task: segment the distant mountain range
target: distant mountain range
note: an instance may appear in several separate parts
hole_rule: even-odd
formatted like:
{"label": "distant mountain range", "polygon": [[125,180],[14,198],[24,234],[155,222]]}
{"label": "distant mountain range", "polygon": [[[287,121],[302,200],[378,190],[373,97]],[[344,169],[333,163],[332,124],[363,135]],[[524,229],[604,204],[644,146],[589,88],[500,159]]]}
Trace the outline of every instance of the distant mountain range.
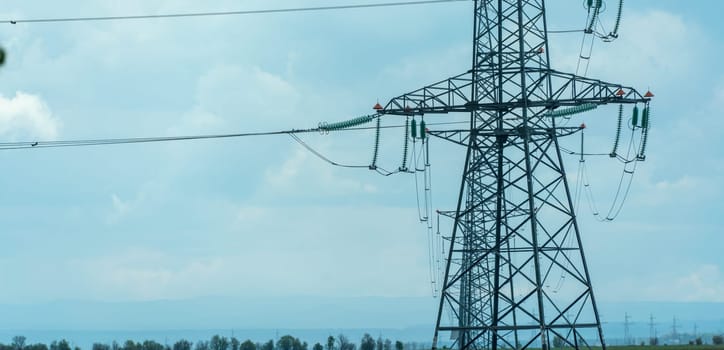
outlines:
{"label": "distant mountain range", "polygon": [[[20,334],[26,335],[29,341],[46,342],[55,339],[66,338],[83,345],[84,349],[95,341],[106,342],[131,338],[136,340],[153,339],[162,343],[185,338],[191,340],[207,339],[215,333],[261,341],[289,333],[306,340],[311,343],[324,340],[327,335],[343,333],[356,341],[364,332],[401,341],[430,342],[438,300],[431,298],[393,298],[371,297],[358,298],[284,297],[250,298],[210,297],[187,300],[175,300],[144,302],[122,302],[114,303],[71,301],[22,305],[0,305],[0,342],[8,342],[13,335]],[[601,303],[600,307],[606,337],[611,344],[621,342],[624,336],[624,313],[631,315],[629,328],[632,337],[641,340],[649,337],[649,316],[653,313],[656,332],[660,336],[673,332],[673,320],[676,316],[678,334],[693,334],[695,325],[698,333],[721,333],[724,329],[724,303],[629,302],[623,303]]]}

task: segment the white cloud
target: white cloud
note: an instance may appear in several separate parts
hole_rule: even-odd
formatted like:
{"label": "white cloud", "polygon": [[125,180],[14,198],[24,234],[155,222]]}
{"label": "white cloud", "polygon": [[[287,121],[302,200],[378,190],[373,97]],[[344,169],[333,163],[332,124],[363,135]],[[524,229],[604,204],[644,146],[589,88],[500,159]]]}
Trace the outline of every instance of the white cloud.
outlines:
{"label": "white cloud", "polygon": [[91,298],[105,300],[153,300],[173,298],[185,298],[194,296],[194,292],[202,291],[202,293],[208,291],[208,282],[217,278],[222,264],[219,258],[198,259],[183,260],[156,250],[144,249],[130,249],[116,254],[83,260],[76,260],[70,264],[73,268],[84,276],[83,282],[89,286],[92,294]]}
{"label": "white cloud", "polygon": [[[607,283],[599,283],[594,286],[598,295],[603,300],[611,302],[646,301],[655,302],[724,302],[724,276],[719,265],[710,263],[706,263],[684,268],[678,268],[674,266],[667,266],[668,271],[652,269],[645,271],[639,271],[634,274],[624,274],[619,272],[605,279]],[[629,268],[635,270],[640,270],[642,265],[638,264]],[[594,268],[595,273],[599,270]]]}
{"label": "white cloud", "polygon": [[114,209],[114,213],[117,217],[121,217],[125,215],[129,212],[130,208],[130,203],[126,202],[125,202],[119,198],[116,194],[112,194],[111,196],[112,204]]}
{"label": "white cloud", "polygon": [[675,290],[680,294],[678,299],[693,302],[724,302],[724,275],[720,269],[720,265],[709,264],[702,265],[696,270],[685,276],[678,279]]}
{"label": "white cloud", "polygon": [[299,182],[297,178],[302,166],[304,165],[309,157],[307,153],[300,149],[297,149],[279,168],[268,169],[266,172],[266,180],[268,184],[275,188],[282,189],[282,190],[291,188],[292,185]]}
{"label": "white cloud", "polygon": [[15,96],[10,99],[0,95],[0,135],[13,139],[24,138],[39,138],[45,140],[51,140],[56,139],[59,133],[60,123],[52,114],[46,103],[38,96],[21,92],[17,92]]}
{"label": "white cloud", "polygon": [[[267,169],[265,173],[265,181],[267,185],[260,190],[261,195],[281,192],[289,194],[311,193],[306,191],[312,188],[314,192],[322,191],[325,195],[378,193],[377,185],[359,180],[360,171],[351,176],[350,169],[343,171],[312,155],[300,146],[279,166],[274,166]],[[326,143],[320,146],[316,146],[318,151],[327,156],[334,158],[335,154]]]}
{"label": "white cloud", "polygon": [[[679,79],[699,67],[695,64],[701,51],[696,49],[705,47],[702,33],[696,26],[679,15],[661,10],[652,10],[644,12],[627,12],[622,24],[619,39],[609,44],[597,40],[594,44],[593,52],[588,75],[606,80],[613,79],[624,79],[623,84],[644,84],[656,82],[657,86],[674,83],[680,84]],[[565,37],[573,40],[564,41],[559,37],[552,37],[552,56],[553,68],[574,73],[579,57],[580,36]]]}
{"label": "white cloud", "polygon": [[295,107],[301,99],[300,94],[293,85],[282,77],[266,71],[256,66],[249,66],[220,64],[210,69],[199,79],[197,86],[197,98],[198,108],[207,112],[212,113],[226,121],[228,125],[242,125],[247,129],[251,126],[262,125],[266,127],[273,127],[279,125],[288,126],[287,122],[294,119],[295,113]]}
{"label": "white cloud", "polygon": [[288,210],[283,208],[240,205],[235,213],[230,213],[237,221],[231,232],[221,233],[218,228],[210,228],[204,239],[220,241],[218,250],[184,256],[169,248],[133,247],[59,262],[60,270],[55,272],[60,279],[72,277],[73,283],[57,288],[53,295],[58,298],[77,298],[108,301],[178,299],[215,295],[226,296],[286,296],[309,295],[352,296],[429,296],[426,239],[423,226],[416,222],[413,210],[404,208],[352,206],[339,208],[303,206]]}

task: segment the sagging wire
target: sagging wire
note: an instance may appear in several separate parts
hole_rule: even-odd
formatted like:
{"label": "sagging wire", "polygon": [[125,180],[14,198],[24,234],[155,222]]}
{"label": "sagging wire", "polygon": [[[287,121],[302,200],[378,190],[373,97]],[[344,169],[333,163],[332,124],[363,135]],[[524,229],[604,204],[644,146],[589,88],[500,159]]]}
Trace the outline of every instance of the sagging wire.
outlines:
{"label": "sagging wire", "polygon": [[[428,270],[432,295],[436,297],[439,292],[438,286],[442,271],[441,258],[444,254],[444,243],[439,232],[434,232],[432,207],[432,182],[429,139],[424,118],[418,124],[415,118],[406,117],[404,128],[402,164],[395,172],[386,171],[377,165],[379,154],[381,121],[380,114],[360,117],[344,121],[332,123],[320,123],[318,127],[323,133],[327,134],[333,131],[345,130],[368,123],[376,119],[372,161],[369,166],[355,165],[347,165],[334,162],[304,142],[297,135],[290,135],[300,144],[321,159],[332,165],[357,168],[362,168],[366,167],[379,173],[384,176],[388,176],[398,173],[412,173],[414,176],[416,201],[419,221],[425,223],[428,249]],[[412,168],[408,168],[408,159],[410,163]]]}
{"label": "sagging wire", "polygon": [[[590,210],[595,218],[601,222],[609,222],[615,220],[620,214],[627,199],[631,189],[635,172],[639,161],[641,161],[646,157],[641,155],[635,141],[638,115],[638,107],[635,105],[630,125],[631,135],[628,146],[626,156],[622,157],[615,153],[618,142],[619,132],[617,132],[617,138],[614,148],[614,152],[610,156],[615,157],[624,164],[624,167],[611,205],[604,216],[600,212],[598,207],[592,190],[585,157],[583,131],[581,139],[581,148],[579,166],[577,178],[576,199],[576,206],[580,205],[581,192],[584,192]],[[644,114],[646,117],[647,121],[642,123],[642,145],[640,149],[644,151],[643,143],[646,139],[648,124],[648,118],[649,110],[647,105]]]}
{"label": "sagging wire", "polygon": [[[443,272],[442,260],[445,256],[445,248],[444,239],[441,233],[440,228],[440,215],[441,217],[440,211],[436,211],[436,225],[437,229],[435,235],[437,246],[436,251],[438,255],[436,256],[437,274],[437,280],[444,284],[443,277],[444,279]],[[442,286],[440,286],[440,293],[442,290]]]}
{"label": "sagging wire", "polygon": [[315,156],[333,166],[337,166],[337,167],[362,169],[363,168],[367,169],[371,166],[367,165],[354,165],[344,164],[333,161],[316,150],[306,143],[298,136],[292,133],[287,134],[299,144],[306,149]]}
{"label": "sagging wire", "polygon": [[375,115],[370,115],[359,117],[344,121],[331,123],[323,122],[319,123],[317,130],[323,134],[327,134],[338,131],[351,130],[375,120],[376,124],[374,128],[375,132],[375,139],[373,147],[373,154],[371,163],[368,165],[356,165],[344,164],[333,161],[315,149],[305,142],[294,132],[286,133],[298,143],[314,155],[329,164],[334,166],[346,168],[361,169],[365,168],[374,171],[383,176],[390,176],[402,172],[401,170],[393,171],[389,171],[377,165],[377,161],[379,156],[379,152],[381,128],[381,119],[379,114]]}
{"label": "sagging wire", "polygon": [[[429,145],[429,138],[425,137],[425,123],[423,119],[420,123],[420,134],[416,133],[418,125],[414,117],[411,123],[410,134],[412,141],[412,169],[410,170],[414,175],[415,188],[418,217],[419,221],[426,225],[426,231],[428,246],[429,275],[433,296],[437,296],[439,292],[438,287],[440,266],[437,254],[439,250],[437,241],[438,239],[433,229],[432,212],[432,184]],[[422,187],[422,199],[421,198],[421,188]],[[416,142],[419,137],[420,142]],[[422,173],[422,178],[418,173]],[[422,186],[420,183],[422,179]]]}
{"label": "sagging wire", "polygon": [[440,242],[439,243],[439,238],[433,231],[433,223],[432,223],[433,207],[432,177],[429,148],[430,142],[429,138],[423,139],[425,160],[423,173],[424,177],[425,203],[427,231],[431,241],[432,259],[432,270],[434,279],[432,282],[434,288],[433,292],[433,296],[437,296],[440,291],[439,285],[441,278],[440,274],[441,270],[440,261],[440,256],[438,255]]}

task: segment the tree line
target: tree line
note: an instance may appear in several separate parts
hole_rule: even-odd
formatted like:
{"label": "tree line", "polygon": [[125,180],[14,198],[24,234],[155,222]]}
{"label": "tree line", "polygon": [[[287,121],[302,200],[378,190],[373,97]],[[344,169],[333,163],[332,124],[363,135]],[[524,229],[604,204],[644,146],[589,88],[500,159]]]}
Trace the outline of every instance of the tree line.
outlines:
{"label": "tree line", "polygon": [[[255,342],[249,339],[242,341],[234,337],[227,338],[216,334],[209,341],[204,340],[193,342],[183,339],[177,341],[171,345],[159,343],[153,340],[146,340],[142,342],[128,340],[121,344],[115,341],[109,344],[105,343],[96,343],[92,344],[92,350],[403,350],[412,348],[407,350],[416,350],[417,346],[407,346],[399,340],[393,343],[390,339],[375,338],[365,333],[359,343],[359,347],[346,336],[341,334],[335,337],[330,335],[324,344],[317,342],[310,347],[308,343],[290,335],[284,335],[275,341],[271,339],[265,342]],[[0,343],[0,350],[82,350],[79,346],[72,346],[68,341],[64,339],[47,344],[40,343],[34,344],[26,344],[26,336],[14,336],[10,344]]]}

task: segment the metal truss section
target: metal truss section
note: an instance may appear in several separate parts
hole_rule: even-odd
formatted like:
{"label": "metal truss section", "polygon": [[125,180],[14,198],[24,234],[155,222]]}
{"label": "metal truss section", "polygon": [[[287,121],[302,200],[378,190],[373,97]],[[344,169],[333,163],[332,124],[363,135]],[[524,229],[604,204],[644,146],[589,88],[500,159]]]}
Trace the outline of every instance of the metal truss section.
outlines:
{"label": "metal truss section", "polygon": [[496,135],[476,135],[472,136],[463,186],[464,204],[452,215],[455,221],[446,277],[441,298],[441,319],[436,331],[450,334],[452,348],[513,348],[517,349],[536,348],[550,344],[554,337],[559,337],[571,347],[580,348],[601,343],[600,328],[590,283],[560,154],[557,145],[558,135],[552,130],[532,130],[522,136],[518,130]]}
{"label": "metal truss section", "polygon": [[[499,102],[476,102],[470,97],[473,82],[472,73],[466,73],[425,87],[392,99],[379,113],[393,115],[417,115],[480,111],[496,111],[502,108],[510,110],[525,107],[544,107],[548,112],[561,107],[567,107],[590,103],[600,105],[615,103],[625,104],[645,103],[651,101],[634,88],[548,69],[526,68],[524,73],[530,85],[524,99],[522,90],[512,94],[507,94],[507,100]],[[495,73],[481,77],[485,82],[500,81],[511,85],[517,90],[521,90],[519,82],[520,71],[510,71],[499,76]],[[491,86],[483,90],[484,95],[490,95]],[[551,89],[547,89],[546,83],[550,81]]]}
{"label": "metal truss section", "polygon": [[465,129],[434,131],[429,134],[463,146],[467,150],[456,210],[440,213],[455,221],[448,239],[450,245],[433,341],[433,350],[441,345],[458,349],[548,349],[556,338],[565,347],[580,349],[595,346],[606,347],[559,145],[557,140],[580,130],[558,126],[555,109],[585,105],[648,103],[649,99],[630,87],[552,70],[550,65],[544,0],[475,0],[472,67],[467,72],[394,98],[377,112],[382,114],[403,116],[461,112],[470,113],[470,126]]}

